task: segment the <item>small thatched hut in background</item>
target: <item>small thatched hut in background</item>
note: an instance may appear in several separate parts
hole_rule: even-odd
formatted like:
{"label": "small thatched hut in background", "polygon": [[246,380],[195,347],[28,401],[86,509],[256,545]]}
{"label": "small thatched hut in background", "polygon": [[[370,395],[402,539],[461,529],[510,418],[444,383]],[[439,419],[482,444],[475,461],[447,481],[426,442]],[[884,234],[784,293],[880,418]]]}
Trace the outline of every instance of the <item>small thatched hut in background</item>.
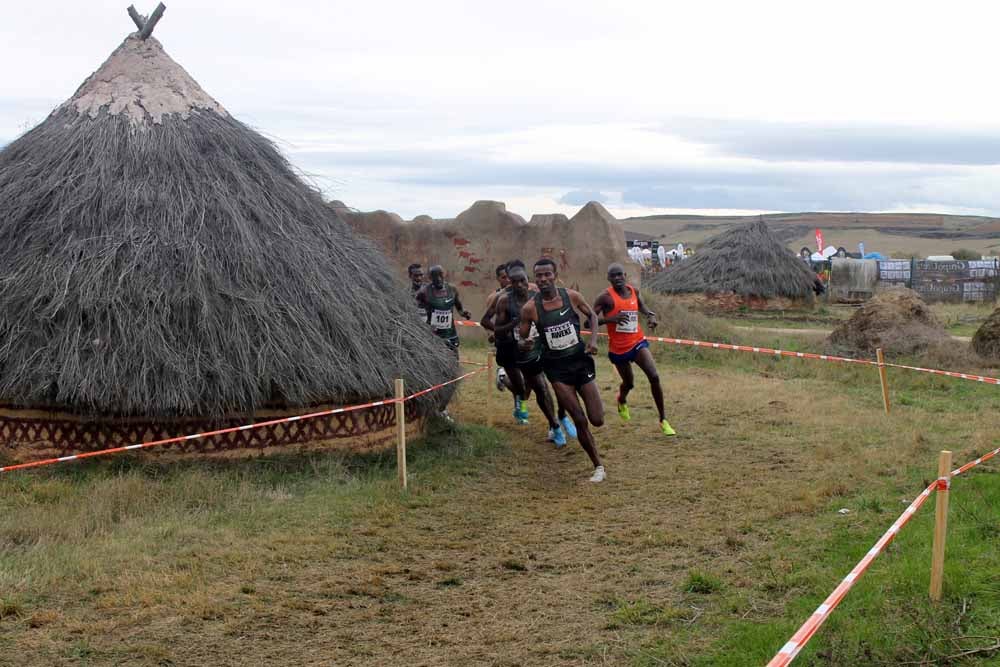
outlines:
{"label": "small thatched hut in background", "polygon": [[652,291],[667,294],[691,306],[706,310],[735,310],[741,308],[780,310],[812,307],[814,300],[814,287],[816,276],[802,260],[773,236],[762,219],[728,230],[706,241],[691,258],[676,263],[647,281],[646,287]]}
{"label": "small thatched hut in background", "polygon": [[[457,361],[414,315],[410,299],[373,243],[356,235],[263,137],[233,117],[168,56],[148,31],[133,33],[81,87],[43,122],[0,151],[0,445],[68,449],[92,449],[298,412],[305,408],[361,402],[388,396],[396,376],[414,390],[455,377]],[[272,445],[366,434],[393,424],[392,405],[383,408],[243,432],[210,444],[214,447]],[[414,418],[435,408],[445,395],[431,393],[425,401],[407,405]]]}
{"label": "small thatched hut in background", "polygon": [[997,309],[989,316],[974,334],[971,342],[973,350],[982,357],[991,361],[1000,361],[1000,309]]}

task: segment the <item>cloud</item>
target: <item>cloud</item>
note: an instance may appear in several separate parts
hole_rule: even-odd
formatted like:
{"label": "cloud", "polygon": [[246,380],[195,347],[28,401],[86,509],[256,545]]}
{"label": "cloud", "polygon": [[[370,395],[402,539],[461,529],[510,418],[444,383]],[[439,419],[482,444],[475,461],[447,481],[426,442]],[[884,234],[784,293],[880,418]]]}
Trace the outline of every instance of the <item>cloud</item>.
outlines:
{"label": "cloud", "polygon": [[711,146],[721,155],[777,161],[877,162],[948,165],[1000,165],[1000,128],[974,130],[892,125],[838,125],[697,119],[683,119],[663,125],[664,133]]}
{"label": "cloud", "polygon": [[577,206],[582,206],[592,201],[596,201],[602,203],[606,203],[609,199],[607,195],[599,191],[583,190],[574,190],[566,193],[558,199],[558,203],[566,205]]}

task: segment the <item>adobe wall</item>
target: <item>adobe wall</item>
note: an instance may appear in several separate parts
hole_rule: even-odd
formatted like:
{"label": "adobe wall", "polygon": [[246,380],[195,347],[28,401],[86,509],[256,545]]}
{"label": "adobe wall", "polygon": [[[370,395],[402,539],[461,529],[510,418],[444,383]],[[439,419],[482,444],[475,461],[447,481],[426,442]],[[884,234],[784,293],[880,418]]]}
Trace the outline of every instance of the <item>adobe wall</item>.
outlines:
{"label": "adobe wall", "polygon": [[563,285],[580,291],[590,303],[607,286],[606,269],[611,262],[624,263],[631,282],[639,286],[640,267],[628,261],[623,226],[600,204],[592,201],[571,218],[558,214],[533,216],[530,222],[518,215],[507,211],[503,202],[479,201],[452,220],[436,220],[420,215],[411,222],[404,221],[399,215],[382,211],[364,213],[338,208],[338,214],[356,230],[374,240],[394,263],[400,277],[406,281],[406,266],[417,261],[426,268],[437,263],[446,268],[447,280],[458,288],[463,302],[477,321],[481,318],[487,296],[497,288],[494,271],[496,266],[518,256],[524,261],[530,274],[532,263],[544,254],[557,261],[559,277]]}

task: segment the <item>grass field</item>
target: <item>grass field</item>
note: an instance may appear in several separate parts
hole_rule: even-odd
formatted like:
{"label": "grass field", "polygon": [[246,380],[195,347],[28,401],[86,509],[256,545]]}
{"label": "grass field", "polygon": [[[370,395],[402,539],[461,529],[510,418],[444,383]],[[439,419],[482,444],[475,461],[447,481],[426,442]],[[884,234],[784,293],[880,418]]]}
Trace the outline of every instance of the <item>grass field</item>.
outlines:
{"label": "grass field", "polygon": [[[440,425],[410,449],[411,490],[401,494],[394,485],[394,457],[292,452],[245,460],[169,462],[147,454],[0,476],[0,664],[21,665],[524,665],[763,665],[935,474],[937,450],[952,449],[959,464],[994,446],[1000,389],[970,382],[891,372],[894,412],[884,416],[875,370],[724,352],[656,347],[677,439],[660,437],[644,379],[633,394],[633,420],[622,424],[613,410],[615,375],[603,356],[597,370],[609,422],[596,432],[610,478],[600,486],[586,483],[591,467],[575,442],[560,452],[547,445],[536,409],[527,427],[512,424],[507,400],[493,390],[497,430],[484,428],[487,380],[481,374],[462,388],[452,410],[460,426]],[[926,597],[933,509],[929,503],[869,571],[797,660],[796,665],[996,665],[1000,618],[1000,577],[995,555],[1000,544],[1000,466],[992,461],[954,483],[944,602],[933,606]],[[787,350],[810,342],[753,334]],[[481,359],[485,348],[469,341],[463,353]]]}

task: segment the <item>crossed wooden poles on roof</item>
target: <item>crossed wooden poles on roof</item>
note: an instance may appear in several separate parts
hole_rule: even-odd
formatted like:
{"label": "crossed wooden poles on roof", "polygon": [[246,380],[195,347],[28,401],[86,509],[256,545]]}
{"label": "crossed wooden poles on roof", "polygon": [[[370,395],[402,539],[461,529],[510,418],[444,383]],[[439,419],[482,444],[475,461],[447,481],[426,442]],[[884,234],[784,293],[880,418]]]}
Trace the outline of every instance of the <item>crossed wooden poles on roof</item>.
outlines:
{"label": "crossed wooden poles on roof", "polygon": [[151,36],[155,26],[162,16],[166,8],[164,4],[160,2],[154,11],[148,18],[138,13],[133,4],[126,9],[129,15],[139,30],[139,38],[144,40]]}

